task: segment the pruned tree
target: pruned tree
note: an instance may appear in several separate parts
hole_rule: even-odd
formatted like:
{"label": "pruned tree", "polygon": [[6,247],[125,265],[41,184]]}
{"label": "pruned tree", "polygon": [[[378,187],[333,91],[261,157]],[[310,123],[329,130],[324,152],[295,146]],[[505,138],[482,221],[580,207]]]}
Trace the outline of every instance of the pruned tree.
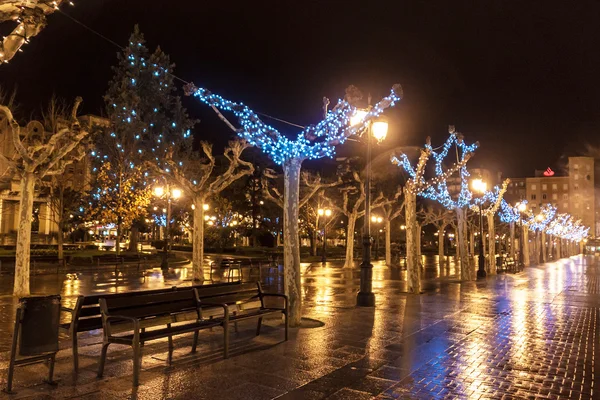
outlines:
{"label": "pruned tree", "polygon": [[213,153],[212,145],[206,142],[201,142],[201,153],[193,150],[190,146],[171,149],[160,163],[150,163],[149,167],[161,175],[165,176],[181,188],[187,196],[191,197],[194,210],[193,223],[193,254],[192,258],[193,270],[193,280],[204,281],[204,205],[214,196],[220,193],[237,180],[254,172],[254,166],[241,158],[242,153],[250,146],[243,140],[230,141],[224,152],[225,162],[219,162]]}
{"label": "pruned tree", "polygon": [[[471,198],[467,180],[469,175],[465,166],[479,144],[466,145],[461,135],[451,125],[449,131],[450,135],[438,153],[432,147],[428,137],[425,146],[420,152],[420,156],[414,169],[405,153],[401,153],[400,158],[392,157],[392,162],[404,168],[410,177],[407,181],[404,189],[407,239],[407,264],[408,288],[411,293],[421,293],[421,273],[418,258],[418,228],[416,210],[416,196],[419,195],[439,202],[448,209],[454,209],[457,216],[458,242],[461,261],[461,278],[469,281],[474,278],[472,270],[469,266],[466,248],[466,231],[465,208],[469,205]],[[460,173],[461,187],[459,193],[451,196],[446,181],[456,172]],[[453,145],[460,158],[445,171],[443,163]],[[435,177],[425,179],[426,165],[432,155],[435,161]]]}
{"label": "pruned tree", "polygon": [[[361,122],[354,125],[350,125],[350,117],[355,114],[356,108],[347,100],[339,100],[332,110],[328,111],[329,100],[325,97],[323,106],[325,118],[317,124],[308,126],[300,132],[295,140],[290,139],[271,126],[264,123],[256,113],[243,104],[227,100],[203,88],[197,88],[192,84],[188,84],[185,91],[211,107],[233,132],[247,140],[250,144],[258,147],[277,164],[282,166],[284,175],[284,225],[284,280],[285,294],[289,297],[290,319],[291,326],[299,326],[301,319],[301,307],[300,248],[298,219],[300,206],[299,190],[301,178],[301,167],[304,160],[334,156],[336,146],[345,142],[348,137],[363,132],[371,121],[401,98],[401,86],[395,85],[390,94],[377,103],[363,118]],[[233,112],[241,128],[234,126],[222,112]]]}
{"label": "pruned tree", "polygon": [[77,116],[77,112],[82,100],[79,96],[73,105],[68,124],[56,132],[46,136],[44,132],[35,132],[27,129],[23,134],[21,128],[8,107],[0,105],[0,111],[5,115],[16,152],[15,160],[8,160],[5,156],[0,155],[16,172],[20,180],[20,197],[19,224],[17,238],[14,288],[13,295],[21,297],[30,295],[29,277],[30,273],[30,259],[31,227],[35,184],[48,176],[63,174],[67,166],[82,159],[86,153],[86,146],[81,143],[88,135],[87,131],[81,129]]}
{"label": "pruned tree", "polygon": [[385,228],[385,258],[387,266],[392,266],[391,241],[391,233],[392,221],[401,216],[404,211],[404,199],[400,200],[399,198],[402,194],[402,189],[399,185],[397,192],[391,195],[391,200],[388,196],[389,201],[385,202],[381,207],[383,213]]}
{"label": "pruned tree", "polygon": [[495,249],[495,216],[502,204],[503,197],[511,180],[507,179],[499,186],[495,186],[492,191],[486,191],[482,197],[475,199],[471,208],[475,212],[479,212],[480,207],[481,209],[482,215],[486,218],[488,227],[488,242],[487,246],[489,263],[487,271],[491,274],[496,274]]}

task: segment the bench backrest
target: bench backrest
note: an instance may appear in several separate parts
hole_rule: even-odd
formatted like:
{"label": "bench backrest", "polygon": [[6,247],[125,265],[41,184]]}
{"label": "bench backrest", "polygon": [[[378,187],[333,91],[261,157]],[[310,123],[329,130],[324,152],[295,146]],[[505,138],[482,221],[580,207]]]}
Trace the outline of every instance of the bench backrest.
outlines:
{"label": "bench backrest", "polygon": [[76,314],[74,318],[77,320],[77,332],[85,332],[102,328],[102,322],[101,311],[99,303],[99,298],[127,298],[139,296],[141,294],[157,294],[171,292],[178,290],[189,290],[195,288],[201,288],[236,285],[233,283],[218,283],[210,285],[197,285],[182,287],[174,287],[149,290],[125,292],[121,293],[105,293],[92,295],[80,296],[79,297],[75,306]]}
{"label": "bench backrest", "polygon": [[106,315],[114,315],[138,318],[142,319],[180,313],[192,310],[197,309],[198,303],[195,289],[190,289],[186,290],[178,290],[160,293],[140,293],[136,296],[130,297],[107,297],[99,299],[102,312]]}
{"label": "bench backrest", "polygon": [[219,304],[236,305],[247,303],[253,301],[261,301],[261,291],[259,283],[255,282],[253,283],[234,283],[229,285],[197,287],[198,298],[201,306],[205,303]]}

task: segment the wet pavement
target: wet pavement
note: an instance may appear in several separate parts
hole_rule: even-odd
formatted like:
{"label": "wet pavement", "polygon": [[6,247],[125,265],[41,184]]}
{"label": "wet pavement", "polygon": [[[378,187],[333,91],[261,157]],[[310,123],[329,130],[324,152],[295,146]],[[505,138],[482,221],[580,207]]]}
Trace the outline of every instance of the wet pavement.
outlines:
{"label": "wet pavement", "polygon": [[[190,354],[191,335],[174,338],[175,349],[173,366],[167,366],[167,340],[148,343],[144,346],[140,387],[132,388],[131,348],[115,345],[110,346],[104,378],[96,378],[101,332],[80,336],[80,374],[73,374],[69,340],[62,340],[56,370],[59,386],[51,387],[41,382],[46,372],[43,364],[18,368],[15,377],[16,394],[2,398],[65,399],[162,399],[166,398],[207,399],[398,399],[479,398],[502,399],[599,399],[600,328],[600,259],[579,256],[525,269],[522,273],[493,276],[482,282],[459,282],[453,264],[440,268],[434,257],[425,259],[426,291],[423,295],[406,295],[405,271],[376,264],[374,271],[375,308],[354,307],[359,280],[359,270],[346,270],[335,264],[304,265],[302,277],[305,320],[301,329],[292,329],[289,342],[284,342],[281,320],[268,319],[260,336],[255,337],[255,322],[240,323],[238,332],[231,335],[231,358],[222,360],[221,329],[201,332],[197,354]],[[132,273],[117,277],[113,272],[70,276],[66,279],[51,275],[34,277],[33,292],[50,293],[60,291],[67,302],[79,293],[110,292],[188,284],[188,269],[183,267],[168,271],[164,277],[161,269],[150,269],[142,276]],[[14,312],[12,297],[7,294],[0,297],[1,350],[7,349]],[[5,384],[8,352],[0,353],[0,381]],[[279,276],[262,276],[268,287],[280,288]],[[0,293],[10,293],[10,278],[3,276],[0,280]]]}

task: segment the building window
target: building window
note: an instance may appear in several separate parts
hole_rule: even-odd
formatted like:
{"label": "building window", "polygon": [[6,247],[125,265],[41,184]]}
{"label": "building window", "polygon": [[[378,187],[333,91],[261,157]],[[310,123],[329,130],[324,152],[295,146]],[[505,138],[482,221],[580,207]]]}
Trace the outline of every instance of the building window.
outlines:
{"label": "building window", "polygon": [[532,184],[531,186],[531,190],[536,190],[537,188],[535,184]]}
{"label": "building window", "polygon": [[553,190],[557,190],[558,186],[557,184],[552,184],[552,188]]}
{"label": "building window", "polygon": [[542,190],[547,190],[547,184],[542,184]]}
{"label": "building window", "polygon": [[574,169],[577,171],[579,169],[579,165],[578,164],[574,164]]}
{"label": "building window", "polygon": [[545,200],[547,199],[547,194],[545,193],[542,194],[542,199]]}
{"label": "building window", "polygon": [[579,185],[578,184],[574,184],[574,190],[579,190]]}
{"label": "building window", "polygon": [[531,200],[536,200],[536,194],[532,194],[531,196]]}
{"label": "building window", "polygon": [[577,210],[579,207],[579,203],[575,203],[574,206]]}
{"label": "building window", "polygon": [[558,198],[558,196],[555,192],[553,195],[552,193],[552,198],[553,200],[557,200]]}
{"label": "building window", "polygon": [[568,203],[564,203],[563,206],[565,209],[568,209]]}
{"label": "building window", "polygon": [[579,174],[575,174],[574,177],[575,180],[579,180]]}
{"label": "building window", "polygon": [[510,183],[509,186],[510,187],[512,188],[513,187],[513,183]]}
{"label": "building window", "polygon": [[568,190],[568,184],[563,184],[563,190]]}
{"label": "building window", "polygon": [[565,193],[563,195],[563,200],[568,200],[568,195],[569,194]]}

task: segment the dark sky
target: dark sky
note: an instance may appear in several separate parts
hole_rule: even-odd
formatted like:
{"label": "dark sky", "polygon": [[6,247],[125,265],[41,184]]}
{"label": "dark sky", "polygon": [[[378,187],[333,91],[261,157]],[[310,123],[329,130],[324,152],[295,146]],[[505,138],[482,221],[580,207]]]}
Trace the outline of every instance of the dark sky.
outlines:
{"label": "dark sky", "polygon": [[[74,7],[63,6],[63,11],[124,46],[134,24],[138,22],[150,48],[160,45],[177,65],[176,74],[230,98],[243,101],[256,110],[305,125],[319,120],[322,96],[341,97],[347,84],[355,84],[378,100],[395,82],[403,84],[405,97],[390,114],[391,121],[387,147],[420,145],[429,134],[437,144],[445,138],[448,124],[456,125],[469,141],[480,140],[481,148],[471,162],[502,170],[507,175],[525,175],[555,164],[561,155],[581,151],[585,142],[600,142],[600,1],[571,1],[447,1],[235,1],[79,0]],[[49,18],[49,26],[7,65],[0,66],[0,84],[7,90],[18,84],[18,100],[24,111],[37,110],[53,93],[69,99],[82,94],[86,113],[98,113],[102,108],[102,98],[116,60],[116,48],[57,12]],[[218,140],[230,134],[225,129],[217,129],[205,107],[188,98],[185,103],[192,115],[203,119],[197,130],[203,138]]]}

